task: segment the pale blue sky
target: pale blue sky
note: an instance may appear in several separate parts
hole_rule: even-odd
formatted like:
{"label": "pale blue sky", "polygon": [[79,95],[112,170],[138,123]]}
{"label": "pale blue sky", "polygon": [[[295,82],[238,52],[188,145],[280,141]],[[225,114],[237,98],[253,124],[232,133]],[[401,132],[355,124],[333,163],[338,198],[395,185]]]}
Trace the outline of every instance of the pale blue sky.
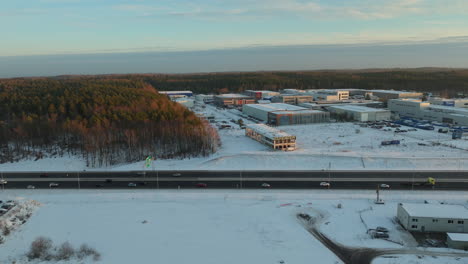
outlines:
{"label": "pale blue sky", "polygon": [[6,0],[0,2],[0,56],[129,52],[138,51],[186,51],[259,46],[307,45],[314,44],[397,43],[419,43],[450,42],[456,37],[468,36],[468,0],[284,0],[119,0]]}

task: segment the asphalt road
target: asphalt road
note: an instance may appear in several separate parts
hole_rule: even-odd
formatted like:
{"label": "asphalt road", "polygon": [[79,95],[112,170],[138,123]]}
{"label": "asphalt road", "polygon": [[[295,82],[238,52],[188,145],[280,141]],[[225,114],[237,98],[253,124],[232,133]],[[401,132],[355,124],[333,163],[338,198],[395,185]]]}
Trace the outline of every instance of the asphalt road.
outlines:
{"label": "asphalt road", "polygon": [[[306,189],[327,188],[320,186],[320,182],[330,182],[330,189],[376,189],[379,184],[389,184],[391,189],[444,190],[468,190],[468,171],[429,171],[425,172],[401,171],[264,171],[147,171],[143,173],[141,171],[83,172],[12,172],[0,173],[1,177],[8,183],[0,186],[0,188],[16,188],[23,189],[32,184],[37,188],[50,188],[50,183],[59,183],[58,188],[148,188],[152,189],[163,188],[197,188],[197,183],[205,183],[207,188],[223,188],[227,189],[246,188],[261,188],[262,183],[269,183],[271,188],[286,189]],[[436,178],[436,183],[435,187],[424,185],[428,177]],[[137,187],[128,187],[128,183],[135,183]]]}

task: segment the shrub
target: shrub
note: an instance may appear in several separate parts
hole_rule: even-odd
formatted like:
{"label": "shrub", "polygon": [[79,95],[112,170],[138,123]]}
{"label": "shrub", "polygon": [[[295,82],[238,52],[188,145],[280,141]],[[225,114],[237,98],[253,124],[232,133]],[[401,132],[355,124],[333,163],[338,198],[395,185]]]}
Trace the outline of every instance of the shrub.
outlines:
{"label": "shrub", "polygon": [[68,242],[64,242],[58,249],[56,254],[55,257],[56,260],[68,260],[71,258],[75,255],[75,250],[72,245]]}
{"label": "shrub", "polygon": [[33,259],[51,259],[51,255],[50,251],[52,247],[52,240],[48,238],[44,237],[38,237],[31,243],[30,250],[27,255],[27,256],[30,260]]}
{"label": "shrub", "polygon": [[101,259],[101,255],[100,254],[96,249],[92,248],[86,244],[82,244],[79,249],[77,253],[77,257],[80,259],[87,258],[85,257],[92,256],[94,261],[98,261]]}

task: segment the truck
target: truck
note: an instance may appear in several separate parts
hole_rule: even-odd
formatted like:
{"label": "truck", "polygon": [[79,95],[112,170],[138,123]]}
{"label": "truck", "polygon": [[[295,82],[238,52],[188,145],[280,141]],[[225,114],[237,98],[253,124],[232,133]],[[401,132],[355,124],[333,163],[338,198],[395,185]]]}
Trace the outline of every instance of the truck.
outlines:
{"label": "truck", "polygon": [[413,186],[426,187],[431,187],[435,186],[436,182],[436,180],[432,177],[428,177],[425,181],[421,182],[422,181],[412,182],[405,182],[401,183],[401,185],[406,186]]}
{"label": "truck", "polygon": [[382,141],[381,144],[383,146],[394,145],[398,145],[400,144],[400,140],[391,140],[387,141]]}

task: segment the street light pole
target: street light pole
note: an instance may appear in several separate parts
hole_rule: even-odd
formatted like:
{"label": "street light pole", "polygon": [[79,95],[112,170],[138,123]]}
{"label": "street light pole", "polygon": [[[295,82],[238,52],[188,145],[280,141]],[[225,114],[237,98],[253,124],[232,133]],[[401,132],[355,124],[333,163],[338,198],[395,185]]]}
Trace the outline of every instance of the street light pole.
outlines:
{"label": "street light pole", "polygon": [[78,180],[78,188],[80,191],[80,179],[79,172],[77,172]]}
{"label": "street light pole", "polygon": [[240,189],[242,189],[242,169],[240,172]]}

